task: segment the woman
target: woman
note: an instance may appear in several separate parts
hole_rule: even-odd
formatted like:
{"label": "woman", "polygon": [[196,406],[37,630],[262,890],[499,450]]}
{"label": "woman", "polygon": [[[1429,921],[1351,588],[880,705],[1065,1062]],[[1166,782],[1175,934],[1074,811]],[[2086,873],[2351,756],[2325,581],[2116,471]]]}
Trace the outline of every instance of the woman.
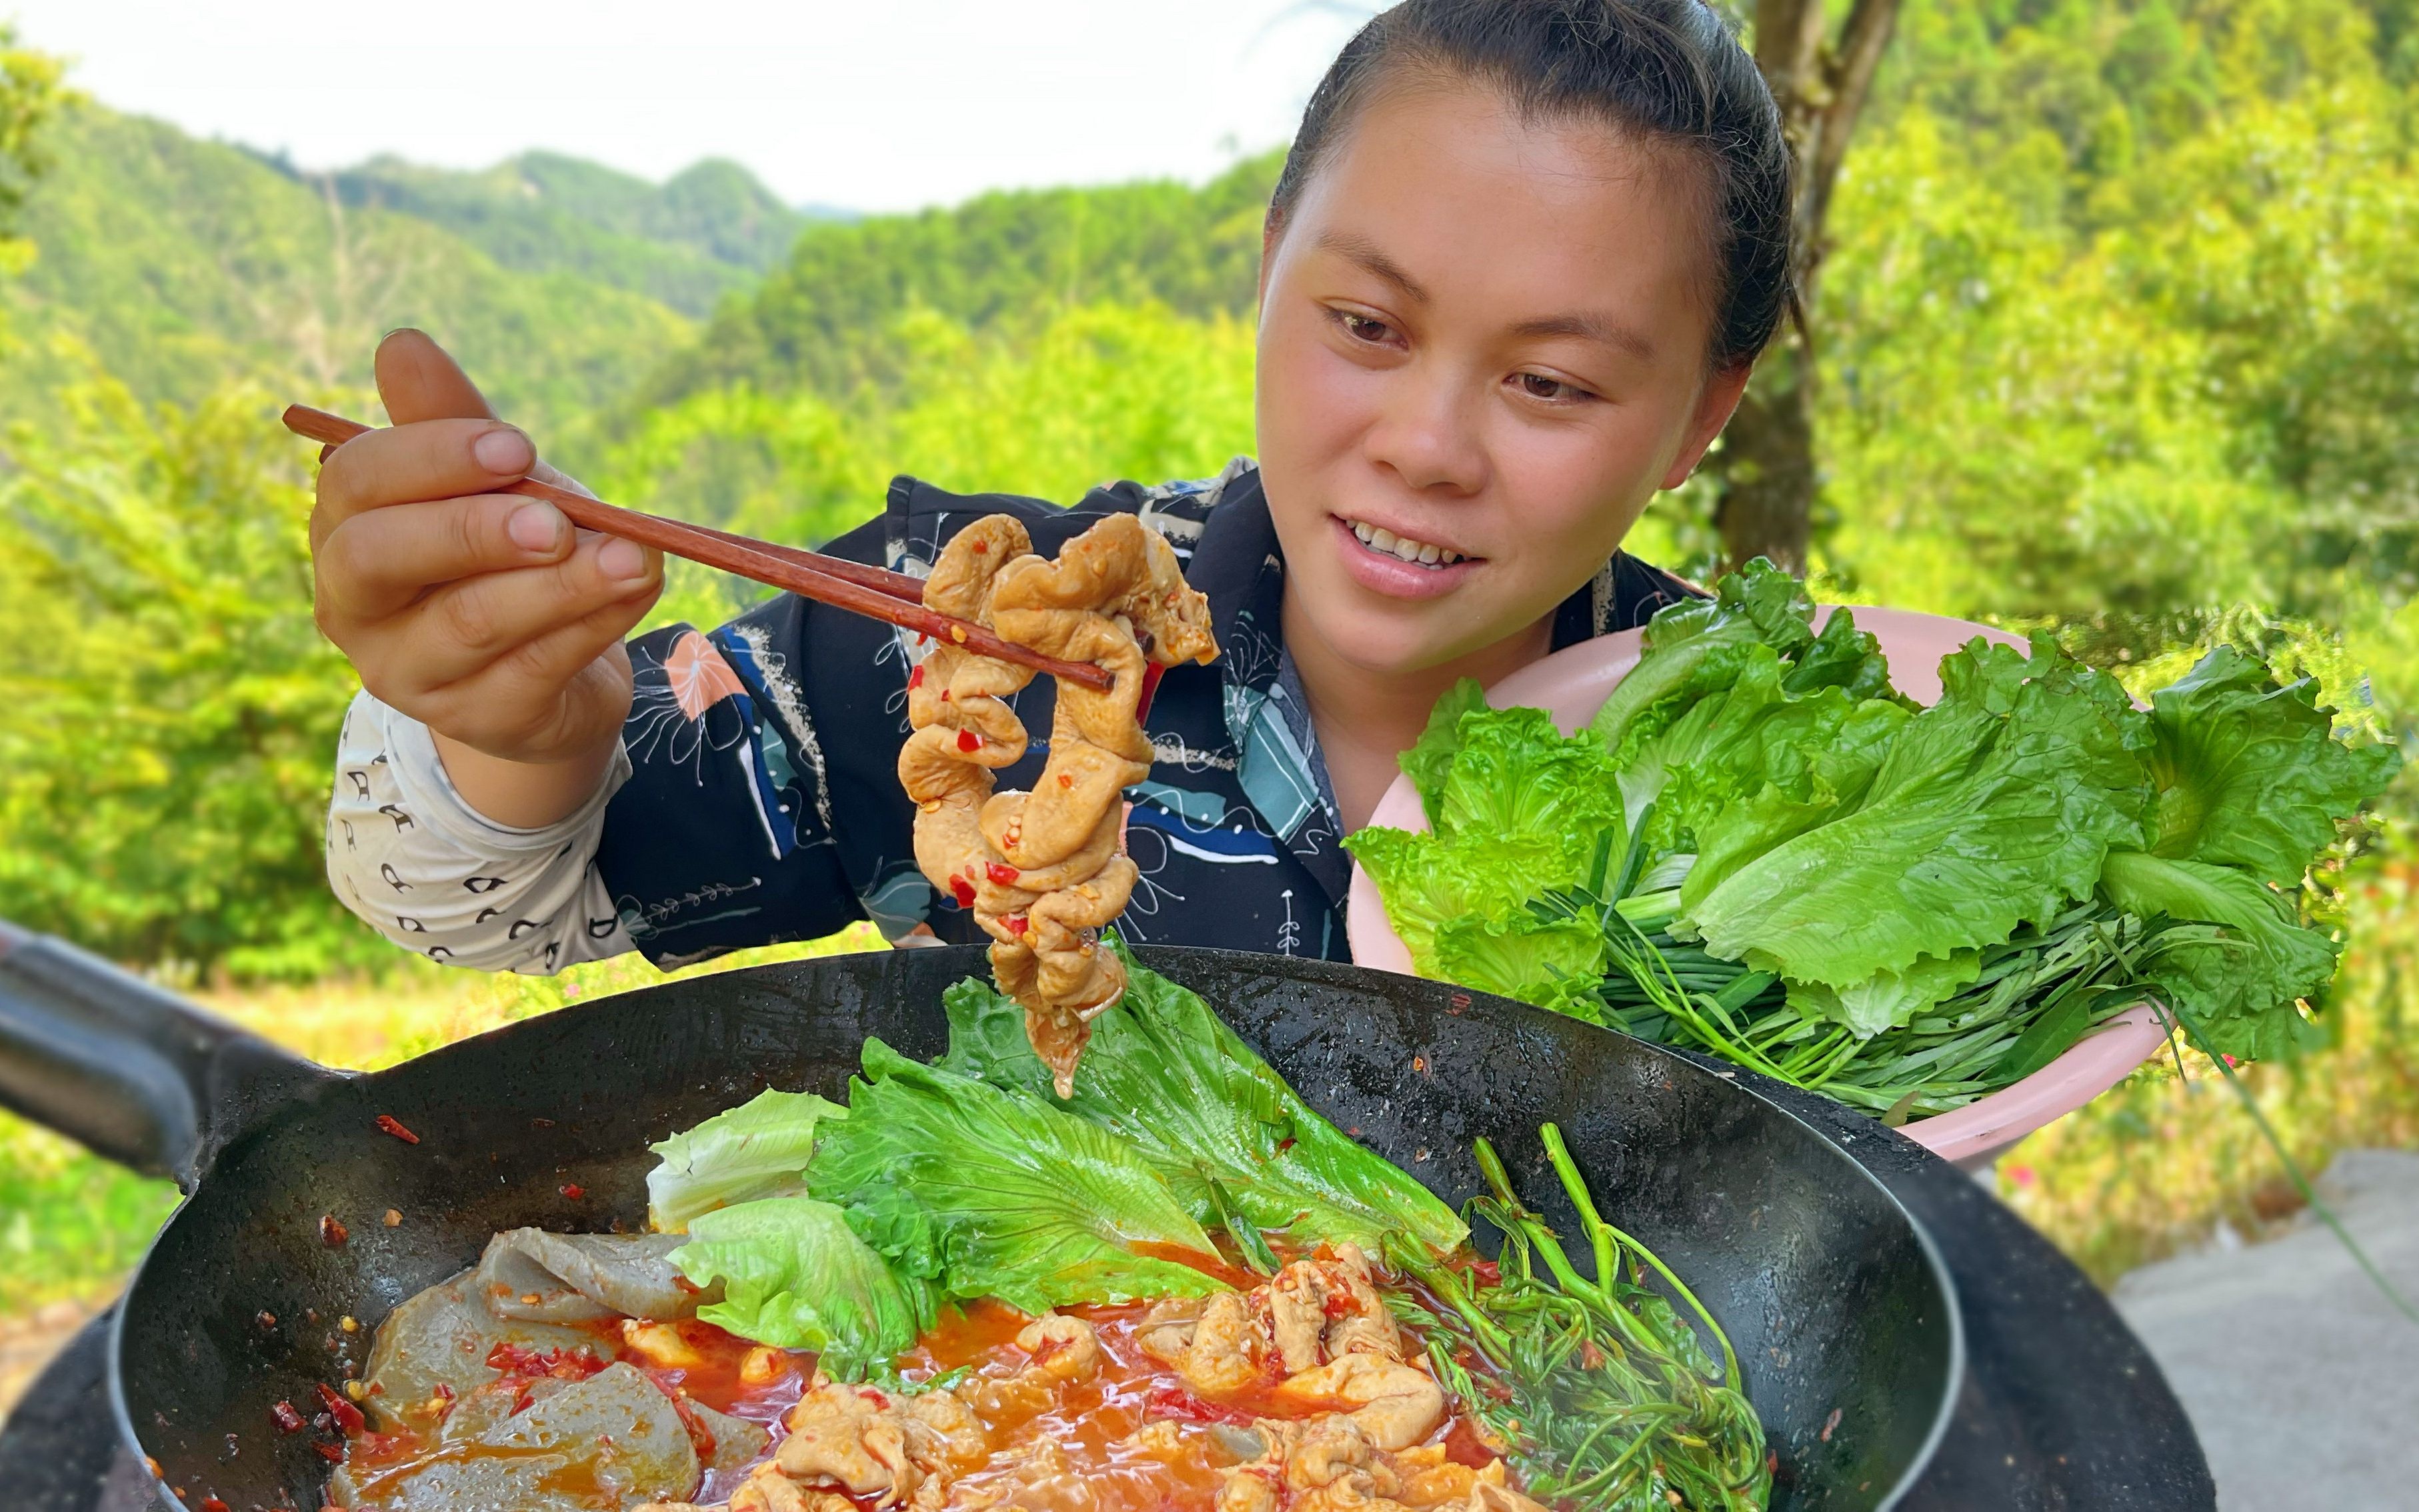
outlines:
{"label": "woman", "polygon": [[[1440,693],[1464,675],[1488,682],[1574,640],[1636,625],[1687,588],[1618,550],[1654,492],[1681,485],[1722,426],[1790,301],[1790,167],[1776,109],[1751,61],[1703,0],[1405,0],[1349,42],[1313,96],[1266,218],[1257,356],[1258,455],[1201,483],[1099,488],[1073,509],[895,481],[883,515],[825,549],[917,572],[964,522],[1003,510],[1024,518],[1045,555],[1107,512],[1134,511],[1176,546],[1210,606],[1223,657],[1168,672],[1146,721],[1159,756],[1150,779],[1129,790],[1128,848],[1143,873],[1122,928],[1132,939],[1342,958],[1347,862],[1337,839],[1365,822]],[[972,920],[916,871],[909,806],[895,779],[909,650],[891,629],[784,594],[706,636],[683,625],[623,642],[660,590],[660,562],[629,543],[575,531],[552,506],[485,491],[531,469],[535,454],[431,342],[401,332],[379,349],[377,379],[394,425],[336,450],[324,466],[314,524],[320,625],[359,667],[365,689],[346,720],[330,834],[331,878],[350,907],[399,944],[462,965],[539,972],[635,948],[666,966],[748,945],[811,937],[870,916],[889,933],[978,939]],[[1019,701],[1029,728],[1047,730],[1046,681]],[[1040,745],[1002,785],[1029,786]]]}

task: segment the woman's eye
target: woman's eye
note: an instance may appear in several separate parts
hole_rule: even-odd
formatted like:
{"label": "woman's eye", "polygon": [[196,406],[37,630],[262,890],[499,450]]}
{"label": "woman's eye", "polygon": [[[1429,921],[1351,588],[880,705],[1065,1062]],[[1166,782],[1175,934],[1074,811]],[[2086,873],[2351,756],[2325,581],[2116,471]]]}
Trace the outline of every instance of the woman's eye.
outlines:
{"label": "woman's eye", "polygon": [[1564,381],[1540,374],[1523,373],[1517,377],[1524,393],[1533,397],[1547,400],[1582,397],[1581,391]]}
{"label": "woman's eye", "polygon": [[1336,317],[1348,333],[1357,339],[1373,345],[1381,343],[1391,338],[1394,333],[1392,327],[1381,321],[1348,311],[1337,311]]}

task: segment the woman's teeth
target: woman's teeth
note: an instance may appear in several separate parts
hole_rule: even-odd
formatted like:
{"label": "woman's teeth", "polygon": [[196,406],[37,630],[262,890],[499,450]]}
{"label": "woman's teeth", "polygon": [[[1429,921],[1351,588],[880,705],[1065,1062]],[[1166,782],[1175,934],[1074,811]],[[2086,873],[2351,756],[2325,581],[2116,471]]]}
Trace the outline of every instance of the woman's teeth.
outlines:
{"label": "woman's teeth", "polygon": [[1381,527],[1375,527],[1364,521],[1353,520],[1348,522],[1354,534],[1365,546],[1376,551],[1393,555],[1405,562],[1432,566],[1452,564],[1465,559],[1462,553],[1398,535]]}

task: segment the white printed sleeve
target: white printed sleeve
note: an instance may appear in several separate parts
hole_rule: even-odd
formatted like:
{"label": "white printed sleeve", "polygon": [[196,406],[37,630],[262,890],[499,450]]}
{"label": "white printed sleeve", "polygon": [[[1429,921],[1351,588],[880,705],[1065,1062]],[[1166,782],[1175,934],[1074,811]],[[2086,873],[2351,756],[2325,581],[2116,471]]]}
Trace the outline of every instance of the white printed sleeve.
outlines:
{"label": "white printed sleeve", "polygon": [[609,801],[630,775],[632,765],[619,743],[600,787],[579,810],[552,825],[532,830],[497,825],[476,812],[454,788],[426,727],[363,692],[355,697],[343,724],[327,828],[327,871],[335,894],[350,910],[396,945],[448,964],[543,976],[574,964],[623,953],[634,948],[594,863]]}

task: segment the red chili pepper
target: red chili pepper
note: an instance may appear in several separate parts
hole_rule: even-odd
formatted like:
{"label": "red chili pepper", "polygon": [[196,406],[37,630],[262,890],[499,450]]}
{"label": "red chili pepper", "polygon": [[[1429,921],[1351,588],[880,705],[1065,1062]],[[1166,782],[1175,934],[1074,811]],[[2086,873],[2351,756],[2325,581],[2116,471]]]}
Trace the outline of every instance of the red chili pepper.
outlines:
{"label": "red chili pepper", "polygon": [[987,554],[988,547],[987,541],[978,540],[971,543],[971,550],[977,554]]}
{"label": "red chili pepper", "polygon": [[912,670],[908,685],[911,690],[919,688],[923,682],[925,674],[925,667],[920,663]]}
{"label": "red chili pepper", "polygon": [[376,1126],[382,1132],[408,1145],[416,1145],[421,1142],[418,1135],[392,1116],[381,1114],[375,1118]]}
{"label": "red chili pepper", "polygon": [[1278,1153],[1282,1153],[1295,1147],[1298,1142],[1294,1136],[1287,1136],[1280,1141],[1275,1148]]}
{"label": "red chili pepper", "polygon": [[961,752],[971,753],[980,749],[982,745],[982,738],[978,733],[969,730],[962,730],[958,733],[957,745]]}
{"label": "red chili pepper", "polygon": [[986,862],[986,874],[993,883],[1005,887],[1015,885],[1021,874],[1020,870],[1003,862]]}
{"label": "red chili pepper", "polygon": [[1010,933],[1020,936],[1026,932],[1029,926],[1029,921],[1024,915],[1005,917],[1001,921]]}
{"label": "red chili pepper", "polygon": [[201,1512],[231,1512],[227,1503],[215,1496],[208,1496],[201,1503]]}
{"label": "red chili pepper", "polygon": [[586,1196],[585,1188],[577,1183],[566,1183],[559,1189],[562,1196],[569,1200],[576,1201],[583,1200]]}
{"label": "red chili pepper", "polygon": [[1156,663],[1147,663],[1143,675],[1141,688],[1134,716],[1138,723],[1148,713],[1161,680],[1166,669]]}
{"label": "red chili pepper", "polygon": [[973,884],[964,877],[953,875],[950,880],[950,889],[955,900],[962,908],[972,908],[976,901],[976,891]]}
{"label": "red chili pepper", "polygon": [[492,1348],[485,1361],[487,1367],[510,1377],[538,1378],[546,1377],[573,1381],[584,1381],[605,1369],[607,1364],[592,1350],[561,1349],[544,1351],[501,1341]]}
{"label": "red chili pepper", "polygon": [[324,1383],[315,1383],[316,1390],[338,1428],[347,1433],[356,1433],[365,1427],[365,1417],[362,1411],[342,1394]]}
{"label": "red chili pepper", "polygon": [[313,1443],[312,1448],[324,1458],[332,1463],[342,1464],[347,1459],[347,1449],[342,1443],[334,1443],[323,1442]]}
{"label": "red chili pepper", "polygon": [[281,1431],[289,1434],[300,1431],[306,1426],[304,1420],[289,1400],[279,1400],[271,1409],[272,1418]]}
{"label": "red chili pepper", "polygon": [[701,1461],[711,1461],[716,1450],[717,1441],[713,1431],[698,1415],[691,1401],[679,1387],[681,1372],[650,1370],[645,1372],[651,1381],[669,1398]]}
{"label": "red chili pepper", "polygon": [[1501,1268],[1499,1262],[1492,1260],[1477,1260],[1469,1265],[1469,1272],[1481,1285],[1490,1287],[1501,1286]]}
{"label": "red chili pepper", "polygon": [[345,1226],[331,1215],[323,1215],[319,1222],[319,1230],[323,1244],[332,1248],[345,1245],[348,1240],[348,1232]]}
{"label": "red chili pepper", "polygon": [[1205,1401],[1180,1387],[1167,1382],[1155,1387],[1146,1396],[1146,1417],[1163,1417],[1201,1424],[1221,1423],[1244,1426],[1252,1421],[1252,1414]]}

